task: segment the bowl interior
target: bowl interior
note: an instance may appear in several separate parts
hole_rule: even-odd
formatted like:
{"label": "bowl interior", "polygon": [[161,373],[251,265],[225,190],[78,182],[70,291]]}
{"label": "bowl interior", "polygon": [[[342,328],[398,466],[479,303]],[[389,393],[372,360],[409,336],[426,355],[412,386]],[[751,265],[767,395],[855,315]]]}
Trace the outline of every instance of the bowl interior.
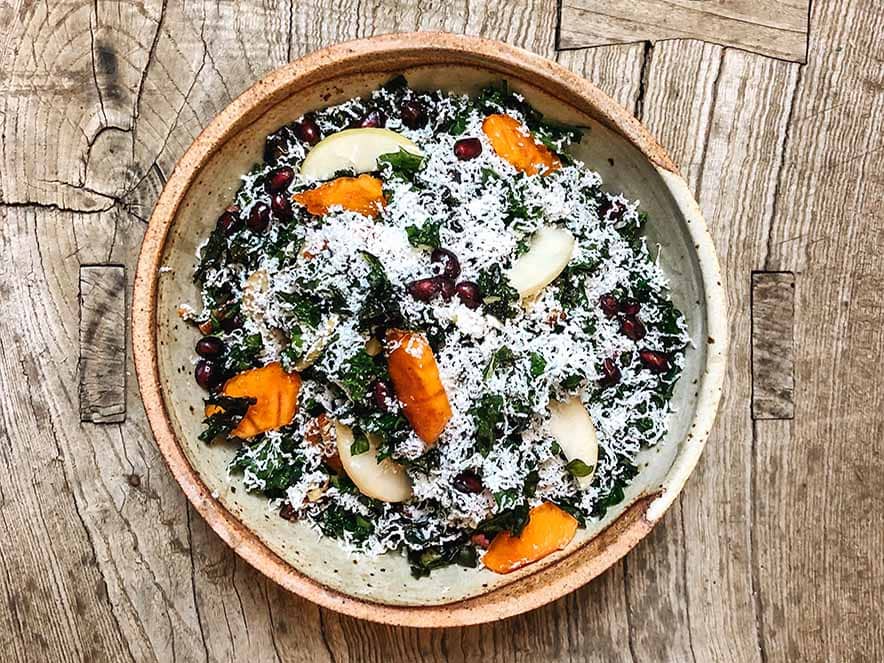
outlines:
{"label": "bowl interior", "polygon": [[[321,584],[353,597],[391,605],[437,605],[475,596],[534,573],[575,550],[606,527],[640,496],[665,491],[674,463],[691,443],[689,430],[698,406],[697,384],[706,365],[706,309],[701,270],[688,225],[661,170],[624,137],[596,120],[596,108],[566,102],[544,91],[544,81],[522,79],[518,74],[473,61],[467,65],[451,62],[389,62],[386,69],[365,73],[339,71],[300,89],[292,89],[247,110],[233,135],[217,145],[216,152],[194,177],[175,216],[166,239],[158,279],[156,322],[159,379],[170,423],[192,467],[224,507],[292,568]],[[582,530],[566,550],[508,576],[454,566],[434,572],[429,579],[413,580],[404,557],[389,554],[375,559],[350,557],[332,540],[323,539],[303,524],[289,523],[269,510],[266,498],[246,494],[236,478],[229,482],[226,467],[234,449],[222,445],[208,446],[198,441],[203,393],[194,382],[191,356],[198,333],[180,320],[176,311],[181,303],[198,304],[198,292],[191,280],[198,245],[206,238],[222,209],[233,199],[241,176],[262,154],[264,136],[303,113],[367,93],[397,73],[403,73],[413,87],[473,92],[487,83],[504,79],[550,119],[587,127],[583,141],[573,153],[602,174],[606,189],[639,200],[651,219],[646,232],[651,245],[661,247],[660,262],[670,281],[675,304],[685,312],[694,346],[687,353],[685,370],[675,393],[669,433],[657,447],[640,453],[641,470],[621,504],[610,510],[604,519]]]}

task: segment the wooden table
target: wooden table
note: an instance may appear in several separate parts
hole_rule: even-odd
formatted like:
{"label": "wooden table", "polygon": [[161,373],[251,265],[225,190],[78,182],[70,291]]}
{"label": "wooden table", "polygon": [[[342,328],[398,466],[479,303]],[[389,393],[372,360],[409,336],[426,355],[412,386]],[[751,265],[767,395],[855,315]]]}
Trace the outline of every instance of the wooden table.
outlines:
{"label": "wooden table", "polygon": [[[884,209],[884,5],[878,0],[831,2],[802,0],[699,3],[682,0],[411,0],[274,2],[270,1],[17,2],[0,2],[0,459],[0,652],[14,661],[419,661],[879,661],[884,659]],[[163,464],[144,420],[125,337],[126,295],[147,216],[177,158],[216,113],[264,73],[322,45],[381,32],[442,29],[499,38],[553,57],[596,83],[642,119],[681,165],[710,225],[727,277],[733,345],[720,419],[699,467],[663,523],[623,561],[581,591],[522,617],[482,627],[429,631],[388,628],[339,616],[279,590],[237,558],[191,509]]]}

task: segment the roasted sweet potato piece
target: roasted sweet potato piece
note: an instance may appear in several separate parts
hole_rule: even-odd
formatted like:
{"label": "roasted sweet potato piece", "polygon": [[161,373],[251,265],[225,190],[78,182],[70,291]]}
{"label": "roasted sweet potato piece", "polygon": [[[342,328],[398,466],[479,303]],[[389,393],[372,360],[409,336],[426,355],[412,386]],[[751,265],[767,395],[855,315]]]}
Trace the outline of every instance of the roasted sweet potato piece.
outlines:
{"label": "roasted sweet potato piece", "polygon": [[578,525],[576,519],[552,503],[544,503],[530,510],[528,523],[517,538],[506,532],[501,532],[495,536],[482,560],[483,564],[492,571],[503,574],[511,572],[563,548],[574,538]]}
{"label": "roasted sweet potato piece", "polygon": [[306,207],[309,213],[318,216],[326,214],[331,207],[338,206],[373,218],[378,215],[386,202],[383,193],[381,180],[370,175],[364,174],[357,177],[340,177],[320,185],[316,188],[293,195],[293,199]]}
{"label": "roasted sweet potato piece", "polygon": [[404,413],[415,432],[424,442],[431,445],[435,443],[452,415],[449,400],[440,379],[437,364],[427,340],[419,333],[390,328],[386,335],[388,354],[388,369],[397,397],[404,405]]}
{"label": "roasted sweet potato piece", "polygon": [[[301,378],[295,373],[286,373],[277,361],[262,367],[248,370],[238,374],[227,381],[222,390],[225,395],[233,397],[253,397],[257,402],[250,406],[242,420],[231,432],[233,436],[246,439],[262,433],[282,427],[290,423],[297,409],[298,394],[301,386]],[[206,409],[206,417],[217,411],[217,406],[209,405]]]}
{"label": "roasted sweet potato piece", "polygon": [[536,142],[528,129],[514,118],[504,114],[494,114],[487,116],[483,122],[483,130],[491,143],[494,150],[500,157],[507,161],[517,169],[529,175],[554,171],[562,167],[559,158],[545,146]]}

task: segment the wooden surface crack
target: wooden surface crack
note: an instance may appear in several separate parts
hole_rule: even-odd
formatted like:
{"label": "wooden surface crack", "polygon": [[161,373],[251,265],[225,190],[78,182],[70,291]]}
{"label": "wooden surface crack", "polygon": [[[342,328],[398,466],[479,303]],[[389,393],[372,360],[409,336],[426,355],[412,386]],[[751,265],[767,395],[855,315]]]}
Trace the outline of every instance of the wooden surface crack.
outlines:
{"label": "wooden surface crack", "polygon": [[137,143],[137,131],[138,121],[140,114],[140,107],[145,83],[148,76],[151,65],[155,60],[157,46],[160,39],[167,8],[167,4],[168,0],[162,0],[159,16],[157,20],[157,25],[147,52],[147,58],[140,76],[134,99],[132,127],[133,135],[133,152],[132,156],[134,162],[135,156],[134,150]]}
{"label": "wooden surface crack", "polygon": [[632,622],[632,607],[629,586],[629,560],[625,556],[622,561],[623,570],[622,585],[624,595],[626,628],[627,630],[628,649],[630,654],[630,658],[633,663],[638,663],[635,646],[635,635]]}
{"label": "wooden surface crack", "polygon": [[[691,613],[690,590],[689,578],[687,568],[687,550],[682,552],[680,574],[683,587],[683,594],[685,603],[684,610],[686,624],[687,640],[692,662],[697,663],[697,657],[695,651],[693,639],[694,638]],[[678,503],[679,523],[682,541],[688,541],[684,519],[683,495],[681,493],[677,499]]]}
{"label": "wooden surface crack", "polygon": [[755,621],[757,646],[761,663],[767,663],[768,659],[765,643],[765,635],[764,614],[760,584],[760,571],[756,537],[754,531],[758,527],[756,502],[761,494],[758,488],[757,480],[758,436],[758,422],[752,421],[752,453],[750,465],[750,483],[751,491],[748,503],[750,527],[748,531],[751,573],[751,583]]}
{"label": "wooden surface crack", "polygon": [[799,66],[797,72],[794,85],[789,96],[789,105],[784,126],[782,142],[776,151],[778,162],[772,199],[771,220],[768,227],[768,232],[765,244],[765,249],[763,269],[769,271],[774,270],[773,236],[777,225],[780,199],[782,194],[782,183],[785,171],[787,151],[790,147],[790,141],[796,105],[796,98],[802,79],[803,66]]}
{"label": "wooden surface crack", "polygon": [[644,41],[643,46],[642,57],[639,78],[639,84],[635,100],[633,105],[635,117],[641,121],[644,112],[645,96],[648,83],[650,69],[654,46],[652,41]]}
{"label": "wooden surface crack", "polygon": [[196,624],[200,637],[205,656],[206,663],[210,662],[210,655],[203,623],[203,617],[201,613],[200,602],[196,585],[196,565],[194,555],[194,549],[191,523],[193,510],[190,504],[185,504],[185,513],[188,537],[188,549],[191,569],[190,574],[191,588],[196,616]]}

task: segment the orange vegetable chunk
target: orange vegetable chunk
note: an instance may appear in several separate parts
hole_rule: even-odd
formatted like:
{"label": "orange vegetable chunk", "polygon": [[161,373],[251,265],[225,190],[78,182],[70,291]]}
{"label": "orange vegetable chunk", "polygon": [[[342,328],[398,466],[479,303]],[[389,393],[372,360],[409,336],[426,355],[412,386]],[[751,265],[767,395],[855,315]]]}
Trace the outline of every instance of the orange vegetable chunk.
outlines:
{"label": "orange vegetable chunk", "polygon": [[545,146],[537,143],[529,130],[517,120],[505,114],[491,114],[483,122],[483,130],[497,155],[507,161],[518,170],[529,175],[554,171],[561,167],[561,163],[557,156]]}
{"label": "orange vegetable chunk", "polygon": [[425,443],[432,445],[437,441],[445,426],[453,415],[448,398],[439,376],[438,367],[429,344],[422,334],[395,329],[389,329],[386,335],[388,347],[388,369],[397,397],[404,405],[404,413],[415,432]]}
{"label": "orange vegetable chunk", "polygon": [[528,522],[518,538],[507,532],[501,532],[495,536],[482,560],[483,564],[492,571],[503,574],[511,572],[540,559],[568,545],[575,535],[578,525],[577,520],[554,504],[545,502],[531,509]]}
{"label": "orange vegetable chunk", "polygon": [[[244,439],[287,425],[291,422],[296,412],[301,380],[298,374],[285,372],[278,361],[262,367],[248,370],[238,374],[228,380],[221,391],[226,395],[233,397],[253,397],[257,401],[249,407],[245,415],[236,427],[231,431],[231,435]],[[207,417],[219,410],[218,406],[207,406],[206,411]]]}
{"label": "orange vegetable chunk", "polygon": [[316,188],[293,195],[293,199],[306,207],[309,213],[318,216],[326,214],[331,207],[336,206],[374,218],[378,215],[386,202],[383,193],[381,180],[370,175],[364,174],[357,177],[341,177],[320,185]]}

